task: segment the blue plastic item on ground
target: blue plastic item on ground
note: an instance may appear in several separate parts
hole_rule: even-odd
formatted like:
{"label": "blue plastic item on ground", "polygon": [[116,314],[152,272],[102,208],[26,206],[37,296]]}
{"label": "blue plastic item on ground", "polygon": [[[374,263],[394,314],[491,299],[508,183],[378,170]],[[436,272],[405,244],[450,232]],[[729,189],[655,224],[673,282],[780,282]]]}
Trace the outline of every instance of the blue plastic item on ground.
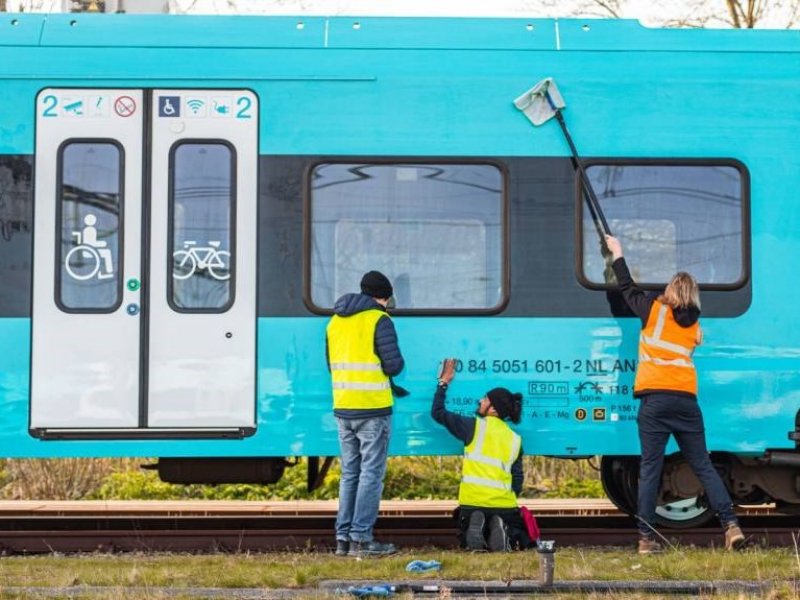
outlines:
{"label": "blue plastic item on ground", "polygon": [[406,571],[411,572],[415,572],[438,571],[441,567],[441,563],[436,560],[430,560],[426,561],[420,560],[413,560],[407,564]]}
{"label": "blue plastic item on ground", "polygon": [[395,587],[387,584],[380,585],[371,585],[358,587],[352,586],[348,587],[346,591],[353,596],[361,598],[376,597],[387,597],[393,595],[395,592]]}

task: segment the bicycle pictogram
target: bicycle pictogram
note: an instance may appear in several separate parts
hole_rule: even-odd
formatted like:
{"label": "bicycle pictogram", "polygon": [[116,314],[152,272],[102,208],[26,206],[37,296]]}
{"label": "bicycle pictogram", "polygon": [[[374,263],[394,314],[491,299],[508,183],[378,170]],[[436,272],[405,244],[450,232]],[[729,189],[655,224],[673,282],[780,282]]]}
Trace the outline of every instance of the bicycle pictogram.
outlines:
{"label": "bicycle pictogram", "polygon": [[230,252],[219,249],[221,241],[209,241],[207,246],[198,246],[196,241],[183,241],[184,248],[173,252],[173,278],[180,280],[188,279],[197,272],[205,270],[216,280],[223,281],[230,279]]}

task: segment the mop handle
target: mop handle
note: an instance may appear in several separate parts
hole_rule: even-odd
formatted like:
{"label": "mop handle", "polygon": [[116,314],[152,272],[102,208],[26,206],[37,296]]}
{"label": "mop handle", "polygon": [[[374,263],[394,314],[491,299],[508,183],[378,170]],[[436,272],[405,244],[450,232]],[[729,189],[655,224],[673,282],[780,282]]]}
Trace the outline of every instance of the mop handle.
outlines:
{"label": "mop handle", "polygon": [[545,96],[550,106],[553,110],[556,118],[564,134],[576,163],[582,185],[588,197],[590,210],[594,218],[599,219],[604,234],[611,235],[611,231],[594,191],[590,183],[577,149],[567,128],[565,121],[561,112],[554,104],[551,99],[549,93],[545,92]]}

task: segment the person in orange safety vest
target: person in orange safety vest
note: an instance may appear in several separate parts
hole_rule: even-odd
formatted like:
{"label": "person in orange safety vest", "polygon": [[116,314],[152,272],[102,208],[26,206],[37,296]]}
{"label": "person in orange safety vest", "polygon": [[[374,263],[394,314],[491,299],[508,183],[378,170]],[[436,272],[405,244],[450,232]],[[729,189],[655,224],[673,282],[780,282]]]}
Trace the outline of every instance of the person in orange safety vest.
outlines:
{"label": "person in orange safety vest", "polygon": [[661,550],[660,544],[655,540],[653,523],[666,446],[670,435],[674,436],[684,457],[705,489],[711,508],[718,514],[725,533],[725,548],[734,550],[744,542],[744,536],[738,524],[730,495],[711,461],[706,447],[703,417],[697,401],[698,385],[693,356],[694,350],[702,341],[702,331],[699,321],[700,309],[699,286],[690,274],[680,271],[671,280],[662,294],[656,296],[648,295],[634,283],[625,260],[620,241],[609,235],[604,239],[613,259],[612,267],[625,302],[641,321],[638,363],[634,386],[634,396],[640,400],[637,422],[642,454],[639,475],[638,504],[639,554],[647,554]]}

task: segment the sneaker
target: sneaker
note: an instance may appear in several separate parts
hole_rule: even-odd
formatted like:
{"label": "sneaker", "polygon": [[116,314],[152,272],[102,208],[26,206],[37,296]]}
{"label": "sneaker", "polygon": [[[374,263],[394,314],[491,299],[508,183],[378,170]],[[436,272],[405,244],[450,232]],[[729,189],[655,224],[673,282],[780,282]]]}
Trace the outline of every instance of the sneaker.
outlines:
{"label": "sneaker", "polygon": [[489,523],[488,546],[490,551],[497,552],[504,552],[510,550],[509,542],[504,521],[499,515],[494,515],[490,517]]}
{"label": "sneaker", "polygon": [[335,556],[347,556],[349,552],[350,548],[350,540],[344,540],[336,539],[336,545]]}
{"label": "sneaker", "polygon": [[745,537],[741,529],[737,523],[731,523],[725,527],[725,550],[738,550],[743,544],[745,540]]}
{"label": "sneaker", "polygon": [[649,537],[643,536],[639,538],[638,549],[638,553],[642,555],[661,553],[663,549],[660,543],[654,539]]}
{"label": "sneaker", "polygon": [[390,543],[383,543],[373,540],[366,542],[361,542],[351,541],[349,545],[349,550],[346,556],[353,557],[380,557],[390,555],[397,552],[396,547]]}
{"label": "sneaker", "polygon": [[479,511],[473,511],[470,516],[465,538],[466,546],[468,550],[486,550],[486,543],[483,532],[485,521],[485,516],[483,512]]}

